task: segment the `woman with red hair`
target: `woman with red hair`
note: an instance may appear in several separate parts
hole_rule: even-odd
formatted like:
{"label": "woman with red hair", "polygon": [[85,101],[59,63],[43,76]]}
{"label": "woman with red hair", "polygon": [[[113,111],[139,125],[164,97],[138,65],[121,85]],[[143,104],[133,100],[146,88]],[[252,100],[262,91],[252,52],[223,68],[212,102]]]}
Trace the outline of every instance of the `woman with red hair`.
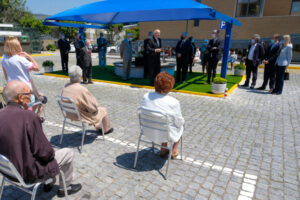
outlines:
{"label": "woman with red hair", "polygon": [[[160,72],[156,77],[154,84],[155,88],[155,92],[151,92],[144,95],[141,106],[141,108],[144,108],[161,112],[167,114],[172,120],[169,125],[170,133],[170,138],[174,143],[171,158],[173,159],[178,156],[179,152],[178,151],[178,147],[182,133],[183,133],[184,118],[182,117],[180,105],[179,101],[171,96],[167,95],[171,90],[173,88],[175,81],[173,76],[166,72]],[[163,157],[168,154],[168,150],[161,148],[160,156]],[[167,143],[162,143],[162,146],[167,146]]]}

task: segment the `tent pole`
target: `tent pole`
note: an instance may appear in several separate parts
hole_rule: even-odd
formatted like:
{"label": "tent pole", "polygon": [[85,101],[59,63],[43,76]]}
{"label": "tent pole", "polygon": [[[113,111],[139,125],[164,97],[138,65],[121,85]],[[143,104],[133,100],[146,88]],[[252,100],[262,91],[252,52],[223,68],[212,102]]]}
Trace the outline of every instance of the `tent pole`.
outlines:
{"label": "tent pole", "polygon": [[225,39],[224,43],[223,58],[222,62],[221,77],[226,78],[227,74],[228,61],[229,53],[231,45],[232,31],[232,23],[230,23],[226,22],[226,26]]}
{"label": "tent pole", "polygon": [[190,21],[186,20],[186,32],[188,36],[188,22]]}

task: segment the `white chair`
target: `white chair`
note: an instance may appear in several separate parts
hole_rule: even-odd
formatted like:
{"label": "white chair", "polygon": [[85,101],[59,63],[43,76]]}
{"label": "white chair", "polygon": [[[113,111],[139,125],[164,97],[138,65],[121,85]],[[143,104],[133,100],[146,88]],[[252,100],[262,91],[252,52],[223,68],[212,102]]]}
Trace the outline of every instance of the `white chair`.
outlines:
{"label": "white chair", "polygon": [[[0,199],[1,199],[4,188],[5,182],[8,182],[13,185],[17,187],[27,193],[31,195],[31,200],[35,199],[36,194],[38,187],[44,182],[40,182],[32,184],[26,184],[21,176],[17,170],[11,162],[4,156],[0,154],[0,172],[3,176],[3,177],[0,190]],[[68,197],[66,185],[65,180],[64,174],[60,169],[60,174],[62,178],[64,187],[65,195],[66,193],[65,199],[68,199]],[[7,177],[7,176],[13,179],[17,180],[18,181],[14,181],[8,178]],[[31,191],[30,188],[34,188]]]}
{"label": "white chair", "polygon": [[[172,149],[174,144],[170,137],[169,123],[170,123],[168,115],[165,114],[160,112],[148,109],[143,108],[139,108],[138,112],[140,125],[140,132],[137,149],[135,157],[134,166],[135,169],[136,167],[140,145],[140,141],[148,144],[152,144],[152,150],[154,150],[154,146],[158,146],[169,150],[169,153],[167,165],[165,176],[165,179],[167,179],[167,176],[169,164],[171,156]],[[181,139],[180,156],[182,160],[182,136]],[[163,146],[160,144],[164,142],[168,142],[168,146]],[[150,142],[142,139],[142,136],[145,136]]]}
{"label": "white chair", "polygon": [[[83,122],[81,118],[76,105],[73,100],[67,97],[59,96],[57,96],[57,101],[62,112],[64,119],[62,130],[62,134],[60,139],[60,143],[61,145],[64,133],[65,126],[66,124],[74,126],[82,129],[82,139],[81,143],[80,154],[82,151],[83,145],[86,132],[86,128],[88,125],[87,123]],[[68,117],[70,116],[74,117],[75,120],[72,120]],[[103,141],[104,139],[104,131],[102,131]],[[79,124],[74,123],[74,121],[77,122],[75,121],[79,122]]]}

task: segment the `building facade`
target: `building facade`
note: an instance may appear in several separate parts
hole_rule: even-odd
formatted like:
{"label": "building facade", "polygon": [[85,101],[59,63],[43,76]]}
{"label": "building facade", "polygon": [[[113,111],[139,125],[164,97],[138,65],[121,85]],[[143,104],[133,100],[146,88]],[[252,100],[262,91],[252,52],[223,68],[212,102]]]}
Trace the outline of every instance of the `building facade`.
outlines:
{"label": "building facade", "polygon": [[[241,27],[234,26],[233,31],[233,40],[245,40],[251,38],[256,33],[260,34],[263,38],[271,37],[273,33],[286,34],[300,34],[300,0],[200,0],[197,1],[212,7],[222,13],[237,19],[242,23]],[[177,21],[155,22],[144,22],[139,24],[140,28],[140,39],[143,39],[147,37],[147,32],[158,28],[162,31],[161,36],[164,39],[178,39],[182,31],[187,31],[189,36],[193,36],[197,39],[206,39],[211,37],[211,30],[219,28],[220,21],[196,20],[191,20],[187,21]],[[220,32],[224,35],[224,31]]]}

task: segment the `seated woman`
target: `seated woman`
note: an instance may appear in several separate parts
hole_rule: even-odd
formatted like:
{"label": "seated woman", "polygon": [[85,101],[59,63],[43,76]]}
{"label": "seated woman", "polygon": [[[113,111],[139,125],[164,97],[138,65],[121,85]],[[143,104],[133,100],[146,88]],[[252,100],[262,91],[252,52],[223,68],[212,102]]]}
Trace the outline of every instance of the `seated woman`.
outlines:
{"label": "seated woman", "polygon": [[[185,121],[182,116],[181,111],[180,104],[178,100],[172,97],[167,95],[173,87],[175,82],[174,77],[169,74],[170,73],[164,72],[160,72],[156,77],[154,85],[155,87],[155,92],[151,92],[144,95],[141,106],[141,108],[145,108],[165,113],[171,116],[171,119],[175,119],[169,124],[170,134],[170,138],[174,143],[171,158],[173,159],[178,156],[179,152],[178,151],[178,147],[180,140],[181,136],[183,133],[184,128],[183,126]],[[160,156],[163,157],[168,154],[168,150],[161,148]],[[167,143],[162,143],[162,146],[167,146]]]}
{"label": "seated woman", "polygon": [[[67,97],[73,100],[76,105],[82,119],[82,121],[90,125],[93,125],[101,134],[104,130],[104,134],[108,134],[114,131],[111,127],[110,122],[106,108],[99,106],[95,97],[89,92],[87,88],[83,87],[80,83],[81,82],[82,70],[80,67],[75,65],[75,66],[70,67],[68,72],[70,79],[70,83],[66,84],[62,92],[62,96]],[[67,116],[72,120],[77,120],[75,116]],[[104,125],[101,128],[101,122]]]}

